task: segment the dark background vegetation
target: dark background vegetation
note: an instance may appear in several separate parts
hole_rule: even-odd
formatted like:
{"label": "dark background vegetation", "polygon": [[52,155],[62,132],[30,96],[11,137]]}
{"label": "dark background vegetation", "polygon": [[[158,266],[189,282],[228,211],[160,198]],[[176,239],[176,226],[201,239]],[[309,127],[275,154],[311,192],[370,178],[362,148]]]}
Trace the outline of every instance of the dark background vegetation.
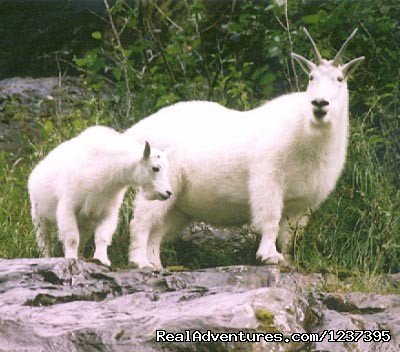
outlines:
{"label": "dark background vegetation", "polygon": [[[116,1],[108,3],[111,9],[107,11],[102,1],[0,1],[1,16],[10,16],[0,27],[0,73],[3,78],[18,75],[59,75],[60,91],[53,102],[43,104],[33,113],[28,107],[15,109],[15,102],[11,100],[1,104],[9,122],[16,119],[35,124],[39,137],[26,136],[24,148],[11,152],[2,152],[0,159],[2,170],[0,188],[0,257],[39,256],[29,218],[29,205],[26,189],[26,179],[34,164],[54,146],[92,124],[101,123],[121,130],[163,107],[178,101],[197,99],[212,100],[231,108],[247,110],[284,93],[305,89],[308,77],[289,59],[292,50],[313,60],[311,46],[301,29],[304,25],[314,38],[324,58],[332,58],[355,27],[360,29],[345,53],[345,61],[364,55],[366,59],[349,82],[351,105],[351,134],[347,164],[336,190],[313,216],[303,236],[297,236],[294,264],[305,270],[346,270],[371,274],[400,271],[400,120],[399,116],[400,6],[398,1],[349,0],[275,1]],[[243,245],[232,254],[211,240],[201,247],[182,239],[163,247],[164,264],[181,264],[191,267],[253,263],[255,255],[254,235],[241,230]],[[126,264],[131,193],[121,215],[121,225],[110,250],[112,262]],[[65,75],[74,75],[82,78],[81,88],[85,93],[83,97],[71,100],[62,89]],[[40,9],[49,14],[49,18],[41,16]]]}
{"label": "dark background vegetation", "polygon": [[[103,30],[107,27],[107,23],[101,20],[100,16],[104,13],[104,5],[102,0],[0,0],[0,78],[5,78],[17,76],[44,77],[58,75],[57,59],[71,60],[74,54],[83,52],[96,45],[96,40],[90,36],[94,30]],[[64,62],[58,63],[64,70],[69,66]],[[69,69],[69,73],[77,74],[73,69]]]}

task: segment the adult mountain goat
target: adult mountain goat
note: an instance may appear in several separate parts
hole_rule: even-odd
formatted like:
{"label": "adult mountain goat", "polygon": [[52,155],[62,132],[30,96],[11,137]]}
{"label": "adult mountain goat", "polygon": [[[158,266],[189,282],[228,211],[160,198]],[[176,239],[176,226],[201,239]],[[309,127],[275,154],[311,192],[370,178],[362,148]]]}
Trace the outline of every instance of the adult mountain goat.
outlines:
{"label": "adult mountain goat", "polygon": [[171,190],[168,178],[168,165],[166,156],[155,148],[151,149],[147,141],[144,147],[126,136],[106,127],[96,126],[87,129],[76,137],[63,143],[50,152],[48,156],[37,165],[29,177],[28,186],[30,196],[32,217],[36,230],[38,244],[46,257],[51,255],[51,237],[50,228],[52,224],[57,224],[60,240],[64,243],[65,258],[77,258],[79,244],[84,245],[89,236],[95,233],[95,248],[94,258],[100,260],[103,264],[110,265],[107,250],[118,223],[118,214],[126,188],[130,185],[139,185],[147,201],[158,199],[163,200],[170,198]]}
{"label": "adult mountain goat", "polygon": [[126,134],[140,141],[148,140],[157,147],[175,149],[170,155],[170,180],[174,194],[168,201],[151,203],[140,196],[136,198],[134,218],[130,223],[131,239],[129,260],[140,267],[162,268],[159,254],[161,242],[165,235],[176,233],[195,218],[217,225],[237,225],[249,222],[262,234],[257,256],[262,262],[274,264],[284,261],[283,255],[277,251],[276,243],[282,253],[287,254],[291,238],[291,225],[306,226],[308,209],[316,209],[334,188],[345,162],[349,125],[349,115],[347,79],[364,57],[357,58],[345,64],[341,64],[343,52],[356,30],[351,34],[333,60],[323,59],[310,35],[305,31],[311,42],[317,59],[315,64],[299,55],[291,54],[309,76],[309,83],[306,91],[281,96],[253,110],[242,112],[228,109],[216,103],[195,101],[179,103],[161,110],[127,130]]}

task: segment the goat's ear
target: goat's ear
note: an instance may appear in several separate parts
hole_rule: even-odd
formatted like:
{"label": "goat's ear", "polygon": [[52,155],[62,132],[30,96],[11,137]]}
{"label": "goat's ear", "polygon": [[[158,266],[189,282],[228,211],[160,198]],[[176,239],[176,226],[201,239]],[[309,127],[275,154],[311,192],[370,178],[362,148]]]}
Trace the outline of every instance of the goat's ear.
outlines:
{"label": "goat's ear", "polygon": [[362,57],[361,57],[354,59],[347,63],[342,66],[342,70],[343,74],[346,78],[350,76],[355,70],[358,66],[365,58],[363,55]]}
{"label": "goat's ear", "polygon": [[144,153],[143,151],[143,157],[144,159],[148,159],[150,157],[151,149],[150,145],[147,140],[145,143]]}
{"label": "goat's ear", "polygon": [[308,74],[310,73],[310,71],[317,67],[316,66],[313,62],[312,62],[300,55],[295,53],[291,53],[291,56],[298,61],[298,62],[303,70]]}

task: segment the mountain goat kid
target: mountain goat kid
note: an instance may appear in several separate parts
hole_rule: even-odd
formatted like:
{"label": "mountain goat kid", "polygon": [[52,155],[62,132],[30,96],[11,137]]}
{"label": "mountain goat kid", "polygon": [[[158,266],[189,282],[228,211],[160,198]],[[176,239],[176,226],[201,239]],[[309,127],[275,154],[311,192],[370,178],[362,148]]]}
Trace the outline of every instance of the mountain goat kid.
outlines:
{"label": "mountain goat kid", "polygon": [[161,242],[164,236],[179,231],[193,219],[198,219],[217,225],[238,225],[249,222],[262,234],[257,256],[263,263],[275,264],[284,261],[283,255],[277,251],[276,243],[283,254],[289,255],[293,225],[306,226],[308,210],[317,208],[327,197],[334,188],[345,162],[349,125],[349,109],[347,79],[364,57],[357,58],[345,64],[340,64],[344,49],[356,31],[351,34],[333,60],[328,61],[322,58],[313,40],[305,29],[318,61],[314,63],[297,54],[291,54],[309,76],[309,83],[306,91],[281,96],[253,110],[242,112],[228,109],[216,103],[195,101],[179,103],[161,110],[127,130],[126,134],[140,141],[148,140],[159,148],[171,148],[175,150],[170,159],[170,181],[175,194],[167,202],[151,203],[140,196],[135,199],[135,216],[130,225],[131,241],[129,260],[140,267],[162,268],[159,254]]}
{"label": "mountain goat kid", "polygon": [[117,227],[119,210],[127,187],[133,184],[142,188],[144,196],[147,200],[167,200],[172,193],[167,174],[168,168],[166,156],[162,152],[151,148],[147,141],[144,147],[110,128],[99,126],[89,128],[76,137],[63,143],[50,152],[48,156],[37,165],[29,176],[28,186],[31,204],[31,214],[36,230],[38,245],[46,257],[51,256],[51,241],[50,226],[57,223],[59,239],[64,243],[65,258],[77,258],[79,243],[83,247],[88,237],[95,233],[95,250],[94,257],[106,265],[110,265],[107,253],[107,248]]}

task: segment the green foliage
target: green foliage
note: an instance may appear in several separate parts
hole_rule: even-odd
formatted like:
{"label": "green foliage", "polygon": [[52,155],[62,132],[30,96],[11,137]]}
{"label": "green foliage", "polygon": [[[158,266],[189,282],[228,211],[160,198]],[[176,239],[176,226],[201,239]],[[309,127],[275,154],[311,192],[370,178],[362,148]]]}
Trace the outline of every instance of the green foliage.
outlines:
{"label": "green foliage", "polygon": [[30,212],[28,197],[26,190],[26,179],[29,172],[29,167],[26,159],[21,158],[11,163],[6,159],[6,153],[0,153],[0,167],[2,174],[0,185],[0,224],[2,231],[0,231],[0,257],[5,258],[22,257],[38,257],[38,253],[34,237],[32,235],[32,227],[29,216]]}
{"label": "green foliage", "polygon": [[[81,106],[75,105],[71,113],[52,120],[39,119],[43,142],[31,146],[31,155],[18,160],[3,155],[0,161],[3,169],[0,190],[3,232],[0,236],[0,257],[38,256],[29,220],[29,209],[25,187],[26,178],[32,166],[53,146],[93,123],[99,123],[122,129],[163,107],[178,101],[201,99],[217,101],[228,107],[243,110],[258,106],[264,101],[299,88],[305,89],[306,77],[291,61],[289,53],[293,51],[312,59],[312,48],[300,27],[306,26],[325,57],[332,58],[355,26],[360,30],[345,53],[346,61],[364,54],[366,58],[350,82],[351,96],[351,134],[347,164],[336,190],[313,216],[303,236],[295,241],[295,264],[303,269],[336,271],[345,270],[375,273],[399,271],[400,245],[400,143],[399,94],[400,28],[398,24],[399,2],[394,0],[377,1],[369,0],[289,1],[286,19],[284,1],[146,1],[131,2],[116,0],[110,11],[110,26],[105,32],[95,31],[90,35],[100,44],[82,57],[76,57],[74,63],[83,73],[83,78],[93,93]],[[182,264],[194,267],[248,263],[253,263],[254,255],[249,255],[253,245],[252,241],[235,256],[214,244],[200,248],[181,239],[164,247],[163,256],[165,264]],[[128,225],[131,213],[128,201],[122,212],[120,228],[110,251],[111,261],[122,264],[127,261]]]}

